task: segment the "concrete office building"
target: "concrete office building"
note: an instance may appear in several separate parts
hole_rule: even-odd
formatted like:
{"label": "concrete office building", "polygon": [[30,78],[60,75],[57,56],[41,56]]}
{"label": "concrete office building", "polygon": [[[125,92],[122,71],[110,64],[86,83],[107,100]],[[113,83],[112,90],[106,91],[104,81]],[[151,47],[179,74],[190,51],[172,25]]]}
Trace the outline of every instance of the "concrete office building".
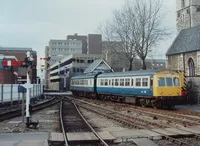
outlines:
{"label": "concrete office building", "polygon": [[[97,59],[101,59],[103,55],[99,54],[72,54],[68,56],[60,61],[60,63],[58,62],[52,65],[49,69],[48,73],[47,73],[49,77],[47,83],[47,88],[50,89],[58,90],[69,89],[69,81],[72,76],[83,74],[85,69],[95,60]],[[65,79],[63,78],[66,78],[66,82],[64,81]],[[66,72],[67,69],[67,74]]]}
{"label": "concrete office building", "polygon": [[51,57],[50,61],[49,62],[50,66],[56,63],[57,62],[58,62],[64,58],[70,55],[71,54],[81,54],[82,52],[82,42],[78,40],[55,40],[53,39],[49,41],[49,46],[46,46],[45,51],[45,57]]}
{"label": "concrete office building", "polygon": [[83,35],[79,35],[76,33],[73,35],[67,35],[67,40],[73,39],[82,41],[82,54],[102,54],[102,35],[100,34],[93,34]]}
{"label": "concrete office building", "polygon": [[83,35],[79,35],[76,33],[73,35],[67,35],[67,40],[78,40],[82,42],[82,54],[87,54],[87,36]]}

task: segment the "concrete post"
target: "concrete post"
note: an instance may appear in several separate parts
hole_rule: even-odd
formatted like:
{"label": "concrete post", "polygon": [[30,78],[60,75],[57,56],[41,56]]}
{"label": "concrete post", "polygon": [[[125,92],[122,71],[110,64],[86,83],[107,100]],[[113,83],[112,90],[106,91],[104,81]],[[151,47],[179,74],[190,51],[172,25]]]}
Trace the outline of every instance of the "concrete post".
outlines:
{"label": "concrete post", "polygon": [[2,83],[1,88],[1,101],[3,104],[3,91],[4,93],[3,87],[4,85]]}
{"label": "concrete post", "polygon": [[11,92],[10,97],[11,106],[12,106],[13,102],[13,84],[11,84],[11,91],[10,94]]}
{"label": "concrete post", "polygon": [[[29,124],[30,120],[29,122],[30,118],[30,113],[29,109],[30,103],[30,89],[27,89],[26,96],[26,117],[27,127],[29,127]],[[29,73],[29,71],[27,71],[27,84],[30,84]]]}
{"label": "concrete post", "polygon": [[[21,101],[20,97],[20,93],[18,91],[18,104],[20,104],[20,99]],[[20,86],[18,83],[18,88]]]}
{"label": "concrete post", "polygon": [[22,93],[22,121],[24,124],[24,107],[25,107],[24,103],[25,97],[25,93]]}

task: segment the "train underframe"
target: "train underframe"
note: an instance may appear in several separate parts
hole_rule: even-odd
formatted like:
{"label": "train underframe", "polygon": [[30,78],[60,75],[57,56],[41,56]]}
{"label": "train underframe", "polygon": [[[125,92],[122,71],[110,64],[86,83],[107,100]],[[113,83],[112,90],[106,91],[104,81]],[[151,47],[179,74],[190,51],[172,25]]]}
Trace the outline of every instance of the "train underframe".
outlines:
{"label": "train underframe", "polygon": [[160,97],[162,96],[156,97],[146,97],[142,96],[124,95],[117,95],[105,94],[89,92],[82,92],[72,91],[73,95],[85,97],[89,98],[102,100],[109,101],[115,101],[123,103],[130,103],[135,105],[139,105],[143,107],[163,108],[172,108],[176,105],[180,105],[184,104],[184,97],[180,96],[166,96]]}

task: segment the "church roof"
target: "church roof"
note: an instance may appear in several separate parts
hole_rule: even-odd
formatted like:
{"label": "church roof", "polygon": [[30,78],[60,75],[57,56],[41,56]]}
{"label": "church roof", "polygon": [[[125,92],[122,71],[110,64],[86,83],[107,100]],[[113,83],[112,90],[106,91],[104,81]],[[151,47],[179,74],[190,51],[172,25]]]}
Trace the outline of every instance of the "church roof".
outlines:
{"label": "church roof", "polygon": [[197,26],[192,28],[186,29],[181,30],[177,37],[175,39],[173,43],[168,50],[166,54],[167,56],[172,55],[183,53],[189,52],[198,51],[200,50],[200,25]]}

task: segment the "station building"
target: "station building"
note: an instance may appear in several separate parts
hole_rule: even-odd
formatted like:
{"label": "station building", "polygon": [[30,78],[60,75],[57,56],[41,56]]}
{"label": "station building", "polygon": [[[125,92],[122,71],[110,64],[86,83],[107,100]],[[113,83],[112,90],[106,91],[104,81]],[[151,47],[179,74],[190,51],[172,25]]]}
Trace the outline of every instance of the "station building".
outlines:
{"label": "station building", "polygon": [[[33,48],[29,48],[11,47],[0,47],[0,52],[1,56],[11,56],[4,59],[8,60],[12,60],[12,58],[9,58],[12,56],[16,58],[16,60],[20,61],[24,61],[24,60],[26,56],[27,51],[30,51],[34,58],[34,60],[32,68],[30,72],[30,77],[31,83],[36,83],[37,81],[37,52],[33,50],[31,49]],[[26,77],[27,75],[26,68],[18,67],[11,67],[9,68],[8,68],[0,70],[0,74],[1,78],[0,80],[0,84],[11,84],[26,83]]]}

